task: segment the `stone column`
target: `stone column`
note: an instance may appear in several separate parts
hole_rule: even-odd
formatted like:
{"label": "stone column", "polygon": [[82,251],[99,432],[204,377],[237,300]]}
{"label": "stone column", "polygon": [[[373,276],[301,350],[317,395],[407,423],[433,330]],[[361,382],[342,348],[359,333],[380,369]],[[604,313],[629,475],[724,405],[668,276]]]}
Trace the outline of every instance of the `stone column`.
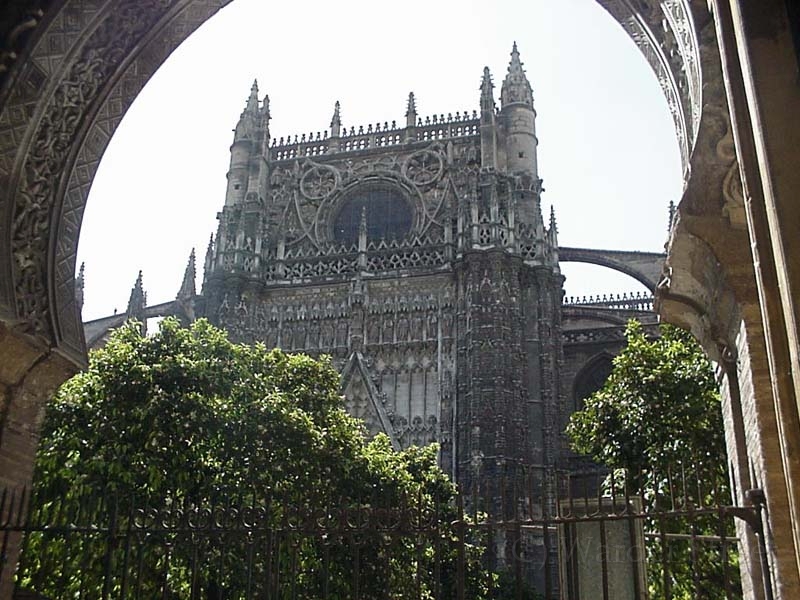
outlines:
{"label": "stone column", "polygon": [[[0,323],[0,411],[0,487],[19,493],[30,486],[33,473],[33,462],[39,439],[39,432],[46,404],[58,387],[77,370],[74,363],[30,337],[14,331],[5,323]],[[13,591],[13,575],[16,568],[21,535],[11,535],[6,550],[6,561],[0,575],[0,600],[11,600]],[[7,518],[4,513],[0,519]]]}

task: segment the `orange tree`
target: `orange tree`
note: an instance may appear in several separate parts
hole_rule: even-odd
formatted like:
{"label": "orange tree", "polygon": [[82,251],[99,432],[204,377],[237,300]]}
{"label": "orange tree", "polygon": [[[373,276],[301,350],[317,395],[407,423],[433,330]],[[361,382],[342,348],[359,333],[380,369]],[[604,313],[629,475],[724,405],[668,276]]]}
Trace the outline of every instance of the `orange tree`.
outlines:
{"label": "orange tree", "polygon": [[[324,585],[331,597],[350,597],[356,584],[363,598],[418,579],[421,586],[432,588],[431,575],[438,570],[443,582],[453,581],[456,552],[452,549],[455,487],[437,465],[436,446],[394,452],[384,435],[367,442],[361,422],[347,415],[339,389],[339,377],[327,358],[317,360],[256,345],[233,344],[222,331],[201,320],[186,328],[167,318],[155,335],[143,337],[134,323],[116,330],[105,347],[91,354],[89,368],[66,383],[48,408],[36,463],[34,510],[78,522],[82,508],[98,497],[113,501],[120,521],[135,529],[132,515],[147,515],[141,508],[163,509],[173,516],[225,505],[258,517],[263,528],[238,536],[172,530],[138,536],[132,555],[123,548],[132,538],[116,543],[113,554],[95,540],[58,538],[48,533],[29,535],[19,577],[22,584],[46,595],[96,597],[126,585],[122,577],[107,577],[108,565],[139,564],[136,597],[155,597],[166,584],[169,597],[190,597],[205,589],[205,597],[239,597],[246,589],[259,598],[269,586],[279,586],[275,574],[282,569],[293,574],[296,597],[320,597]],[[406,509],[401,519],[390,516],[354,535],[287,534],[287,523],[312,513],[312,529],[331,522],[343,507],[366,507],[374,519],[380,520],[379,508]],[[487,576],[480,571],[479,550],[469,547],[467,569],[472,597],[481,598]],[[432,518],[440,525],[435,534],[415,535],[384,527],[412,528],[410,521]],[[357,583],[351,575],[356,559],[362,576]]]}
{"label": "orange tree", "polygon": [[[614,359],[612,372],[603,387],[586,400],[584,409],[572,415],[566,429],[574,450],[611,469],[623,469],[629,490],[642,496],[650,512],[727,504],[730,500],[724,431],[719,393],[711,365],[699,345],[687,331],[668,325],[661,325],[661,335],[654,339],[647,338],[640,323],[631,320],[626,331],[627,345]],[[667,585],[673,598],[726,598],[723,578],[734,578],[733,587],[738,585],[736,557],[713,543],[694,549],[685,541],[671,542],[666,553],[657,538],[647,546],[652,598],[665,598]],[[708,540],[724,531],[729,540],[735,536],[731,523],[707,515],[691,519],[671,518],[669,533],[693,533]],[[649,522],[651,533],[658,533],[659,523]]]}

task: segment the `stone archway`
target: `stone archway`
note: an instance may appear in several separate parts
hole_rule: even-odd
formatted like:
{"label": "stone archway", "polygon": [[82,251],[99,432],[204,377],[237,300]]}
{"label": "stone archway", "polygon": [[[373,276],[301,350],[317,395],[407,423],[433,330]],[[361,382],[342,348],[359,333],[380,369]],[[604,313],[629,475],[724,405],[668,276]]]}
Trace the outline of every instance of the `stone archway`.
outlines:
{"label": "stone archway", "polygon": [[[18,0],[4,8],[0,31],[8,40],[9,48],[4,51],[0,80],[0,221],[3,260],[0,264],[0,315],[7,328],[7,348],[20,355],[55,356],[75,370],[85,363],[85,345],[74,293],[75,260],[83,210],[91,183],[101,157],[123,115],[156,69],[184,39],[230,0],[42,0],[37,8]],[[678,37],[677,31],[693,32],[691,12],[682,2],[673,2],[671,26],[674,35],[667,35],[656,10],[640,13],[626,2],[601,2],[641,46],[663,86],[672,113],[685,162],[698,121],[698,44],[694,34]],[[0,483],[23,483],[27,476],[4,477]],[[8,450],[5,443],[0,449],[0,473]],[[13,375],[3,382],[12,387],[21,384]],[[652,28],[657,34],[642,35]]]}
{"label": "stone archway", "polygon": [[[790,83],[770,75],[771,63],[795,69],[797,62],[784,0],[598,0],[636,42],[654,70],[671,110],[687,179],[666,265],[666,275],[658,289],[660,311],[669,319],[689,326],[711,354],[727,365],[733,355],[740,412],[748,413],[747,447],[738,451],[755,453],[754,476],[766,491],[770,515],[785,515],[785,528],[776,523],[771,544],[776,579],[785,598],[800,591],[800,492],[795,488],[800,479],[800,423],[797,406],[800,384],[796,291],[800,286],[796,236],[772,214],[791,220],[799,151],[796,95]],[[85,349],[74,297],[75,256],[84,205],[100,157],[125,112],[144,85],[173,49],[229,0],[9,0],[0,11],[0,297],[0,485],[20,485],[29,481],[41,410],[55,387],[85,362]]]}

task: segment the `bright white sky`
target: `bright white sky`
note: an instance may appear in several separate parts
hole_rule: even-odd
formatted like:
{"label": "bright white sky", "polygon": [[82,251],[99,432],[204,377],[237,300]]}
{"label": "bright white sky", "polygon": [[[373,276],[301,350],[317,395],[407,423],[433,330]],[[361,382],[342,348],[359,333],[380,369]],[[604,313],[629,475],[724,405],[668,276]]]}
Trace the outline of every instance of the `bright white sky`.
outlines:
{"label": "bright white sky", "polygon": [[[662,251],[666,236],[669,200],[679,201],[682,180],[678,149],[665,99],[649,66],[623,30],[594,0],[495,0],[491,2],[406,0],[394,3],[357,0],[286,2],[235,0],[179,47],[149,82],[122,122],[101,163],[91,191],[83,225],[78,260],[86,263],[85,321],[123,309],[140,268],[151,304],[175,298],[191,248],[198,254],[198,291],[202,281],[202,263],[210,234],[216,231],[216,214],[223,206],[232,132],[256,77],[262,94],[270,94],[273,137],[321,131],[328,127],[336,99],[341,102],[343,123],[348,126],[404,119],[408,91],[415,91],[419,115],[477,109],[482,68],[488,64],[494,77],[496,97],[506,72],[512,43],[515,39],[535,94],[540,173],[544,180],[543,208],[555,205],[561,246]],[[564,264],[567,295],[643,290],[636,281],[601,268]]]}

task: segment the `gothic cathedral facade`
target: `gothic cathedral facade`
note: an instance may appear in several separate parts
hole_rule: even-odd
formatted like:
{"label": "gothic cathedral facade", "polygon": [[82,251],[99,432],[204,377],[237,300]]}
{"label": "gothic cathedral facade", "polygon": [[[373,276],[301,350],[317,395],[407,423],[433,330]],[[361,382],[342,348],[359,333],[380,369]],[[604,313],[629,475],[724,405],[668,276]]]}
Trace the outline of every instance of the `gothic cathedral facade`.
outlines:
{"label": "gothic cathedral facade", "polygon": [[496,108],[491,74],[484,69],[479,112],[418,118],[413,94],[409,95],[405,127],[385,123],[349,131],[341,126],[338,102],[328,134],[294,140],[270,139],[268,97],[259,102],[256,84],[235,130],[225,203],[219,215],[219,230],[207,253],[203,286],[204,312],[238,341],[261,341],[285,350],[330,355],[340,370],[348,411],[364,420],[370,433],[385,432],[395,448],[439,442],[442,465],[467,487],[475,475],[533,465],[553,466],[558,458],[558,435],[565,408],[558,367],[563,361],[561,321],[562,283],[554,218],[543,222],[532,90],[515,45]]}

